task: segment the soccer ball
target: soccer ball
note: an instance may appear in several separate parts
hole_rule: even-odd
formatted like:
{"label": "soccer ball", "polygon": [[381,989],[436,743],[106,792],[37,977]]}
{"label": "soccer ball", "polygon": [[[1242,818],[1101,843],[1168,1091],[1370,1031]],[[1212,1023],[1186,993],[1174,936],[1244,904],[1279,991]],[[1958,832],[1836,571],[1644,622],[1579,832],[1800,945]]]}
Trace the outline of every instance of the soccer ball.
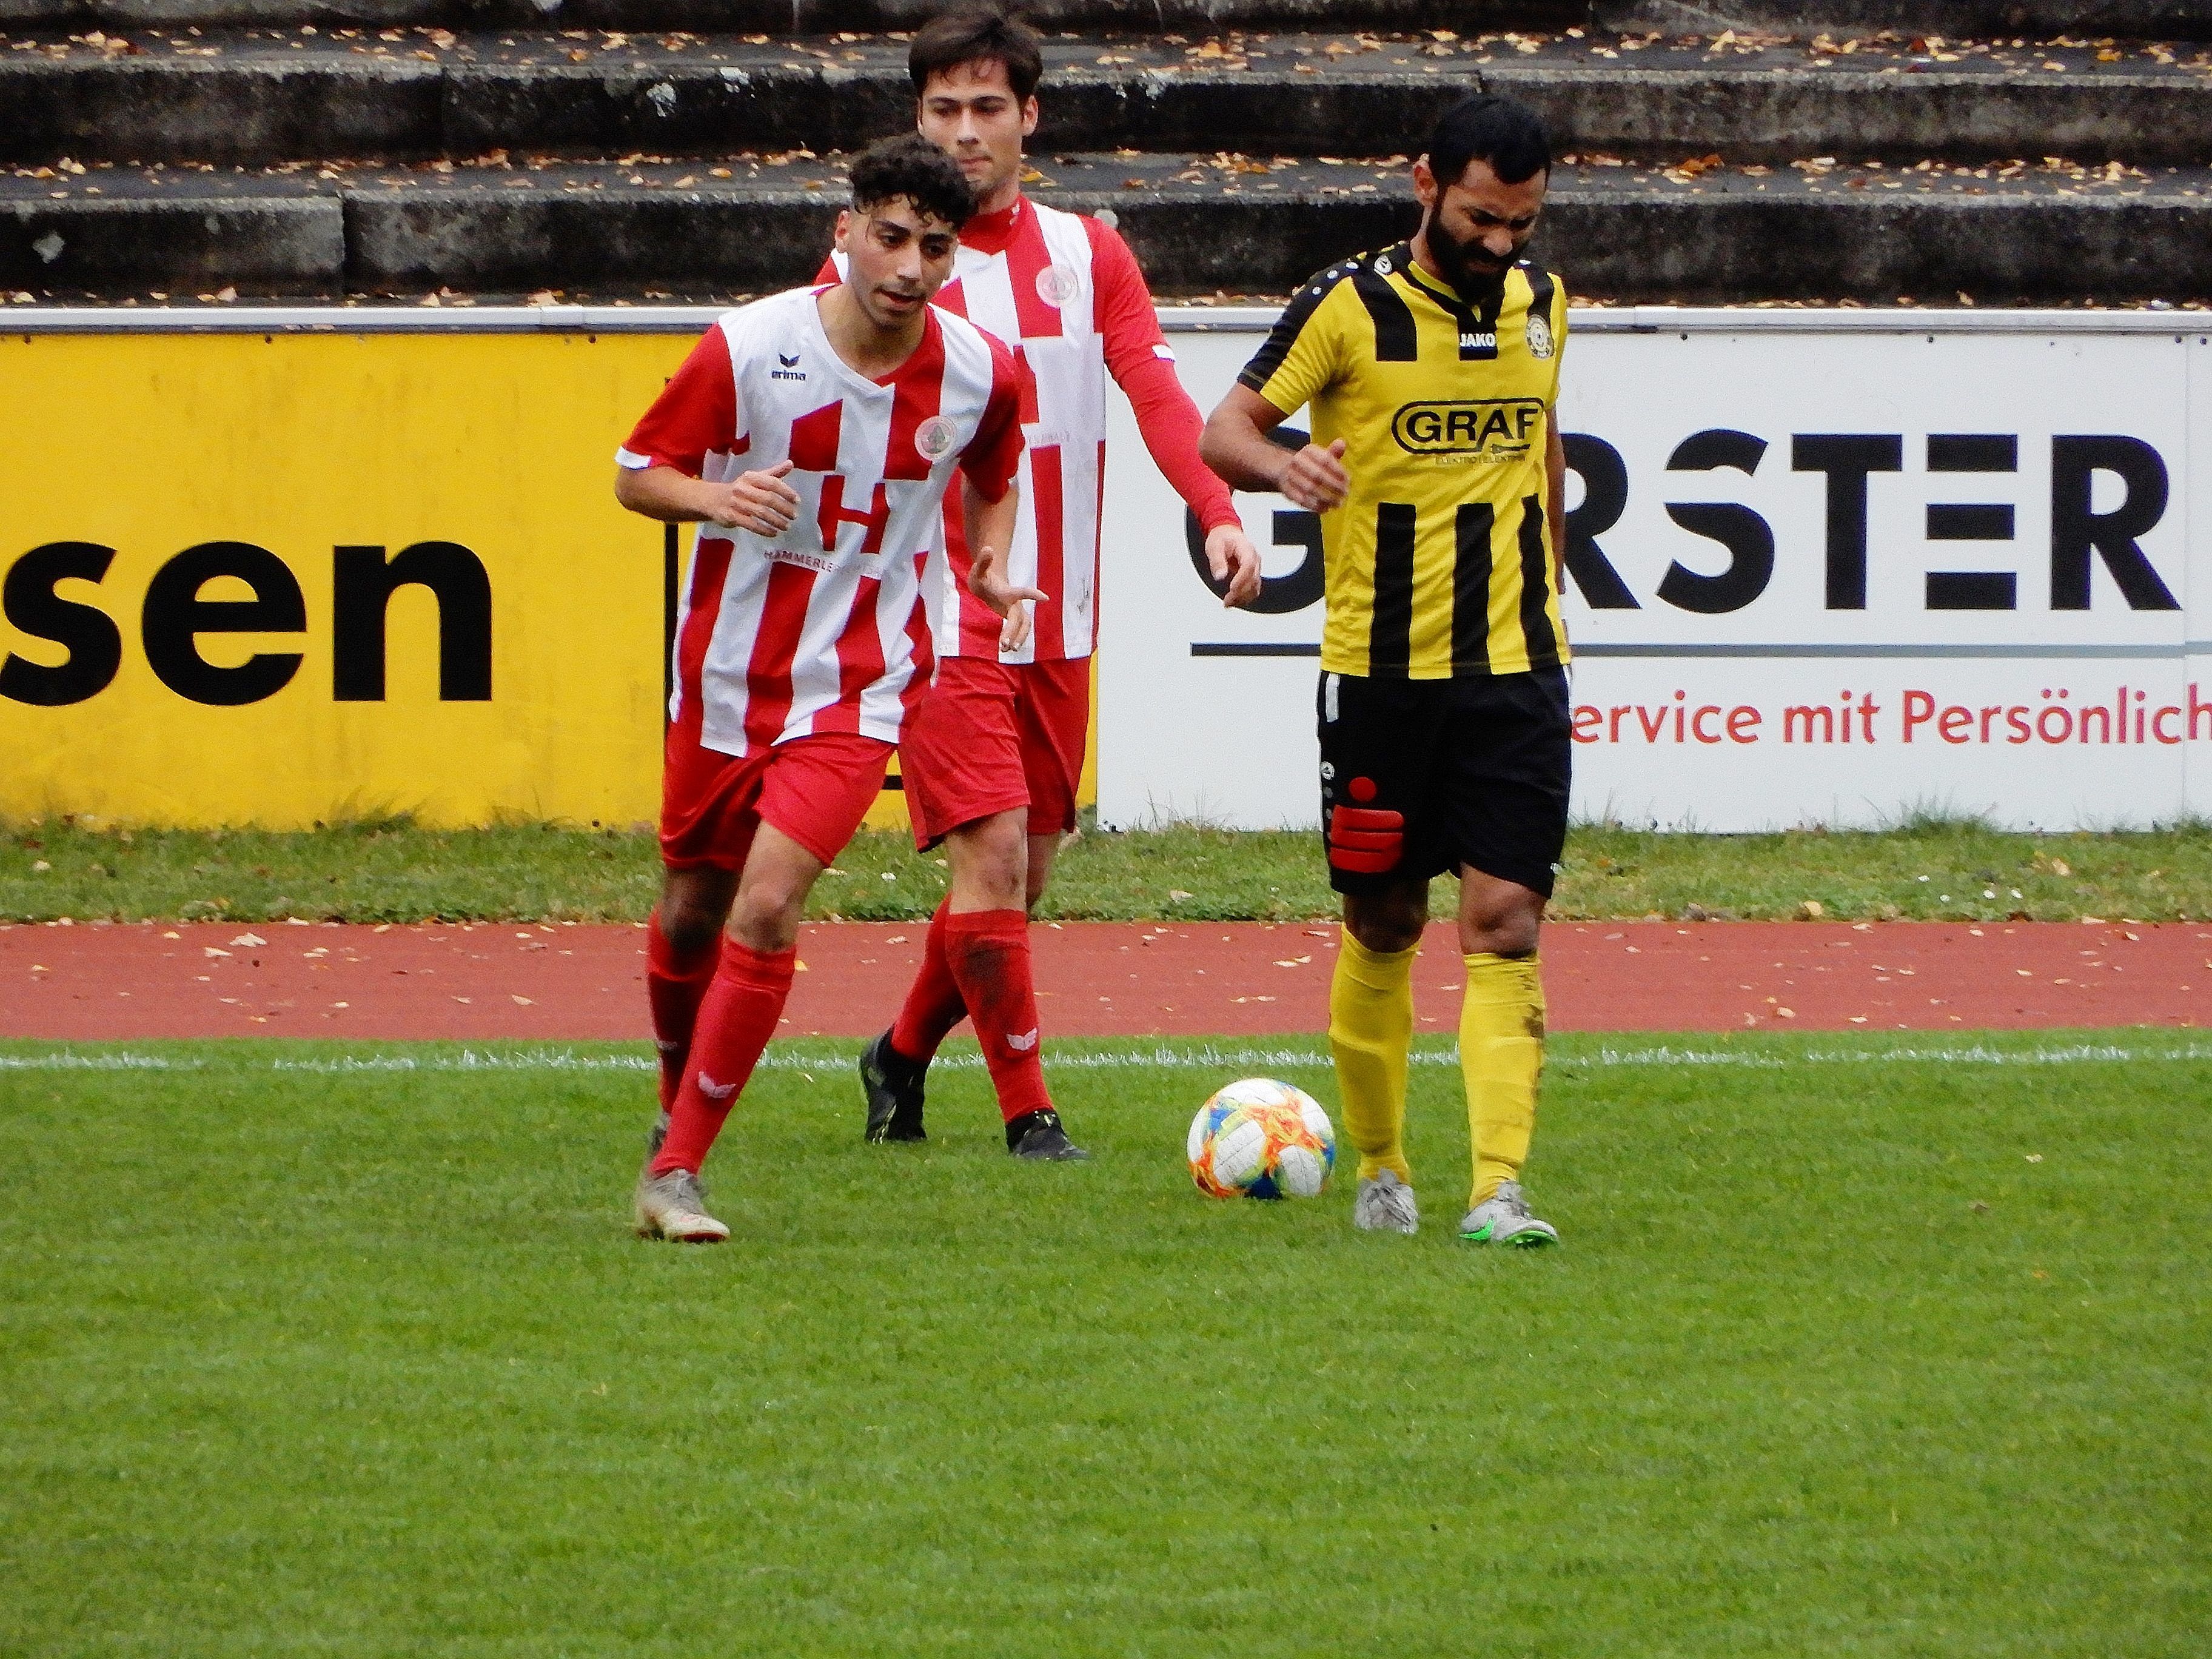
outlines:
{"label": "soccer ball", "polygon": [[1198,1188],[1210,1196],[1269,1199],[1316,1196],[1326,1188],[1335,1158],[1335,1139],[1331,1121],[1317,1101],[1297,1088],[1269,1079],[1248,1079],[1227,1085],[1206,1101],[1192,1121],[1186,1146],[1189,1166]]}

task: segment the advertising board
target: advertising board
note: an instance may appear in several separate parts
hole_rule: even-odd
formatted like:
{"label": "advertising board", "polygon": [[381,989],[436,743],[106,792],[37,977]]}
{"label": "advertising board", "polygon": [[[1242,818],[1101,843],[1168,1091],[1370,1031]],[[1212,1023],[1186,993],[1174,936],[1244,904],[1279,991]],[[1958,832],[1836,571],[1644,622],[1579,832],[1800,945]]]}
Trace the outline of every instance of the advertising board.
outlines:
{"label": "advertising board", "polygon": [[[2166,317],[2039,314],[1673,312],[1577,311],[1565,357],[1559,415],[1571,469],[1565,612],[1573,647],[1577,815],[1659,827],[1743,830],[1796,825],[1876,826],[1920,814],[1980,814],[2014,826],[2109,827],[2212,812],[2212,347]],[[1279,498],[1243,498],[1247,526],[1270,551],[1261,611],[1223,611],[1188,559],[1158,554],[1160,520],[1177,505],[1145,461],[1123,411],[1110,447],[1101,680],[1100,821],[1112,826],[1188,818],[1239,827],[1313,824],[1319,811],[1314,712],[1321,608],[1319,521]],[[1174,337],[1184,382],[1210,408],[1261,341],[1267,316],[1184,313]]]}
{"label": "advertising board", "polygon": [[[434,825],[529,818],[627,825],[654,817],[669,629],[687,538],[621,512],[611,493],[611,451],[714,313],[703,308],[547,308],[464,311],[52,312],[9,317],[0,356],[0,817],[70,812],[144,823],[294,826],[404,811]],[[2212,349],[2204,335],[2151,313],[1674,311],[1577,310],[1562,381],[1571,510],[1565,611],[1574,645],[1577,813],[1637,823],[1722,830],[1889,823],[1916,812],[1984,813],[2007,824],[2096,828],[2212,813]],[[1189,817],[1241,827],[1311,824],[1316,815],[1313,707],[1321,612],[1318,523],[1277,499],[1243,497],[1246,522],[1270,553],[1263,609],[1225,613],[1200,580],[1187,519],[1116,396],[1109,458],[1096,762],[1099,819],[1111,828]],[[1259,343],[1268,313],[1165,309],[1186,386],[1209,408]],[[903,822],[894,789],[871,822]]]}

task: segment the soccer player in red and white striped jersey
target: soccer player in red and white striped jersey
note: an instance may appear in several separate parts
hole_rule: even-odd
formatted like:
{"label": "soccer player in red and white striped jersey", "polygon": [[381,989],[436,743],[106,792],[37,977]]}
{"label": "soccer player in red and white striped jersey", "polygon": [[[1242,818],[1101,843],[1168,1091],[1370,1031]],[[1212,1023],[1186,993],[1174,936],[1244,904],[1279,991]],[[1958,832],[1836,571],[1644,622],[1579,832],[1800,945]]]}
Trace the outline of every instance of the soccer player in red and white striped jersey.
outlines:
{"label": "soccer player in red and white striped jersey", "polygon": [[1004,345],[928,301],[948,276],[971,188],[939,149],[911,134],[872,147],[852,168],[852,202],[836,233],[847,269],[842,281],[763,299],[718,319],[617,453],[617,496],[624,507],[664,522],[701,520],[677,642],[660,831],[665,882],[648,936],[648,994],[662,1060],[662,1113],[635,1194],[639,1231],[651,1236],[713,1243],[729,1231],[707,1212],[698,1175],[714,1138],[777,1024],[791,984],[802,904],[815,879],[851,837],[881,787],[890,752],[931,673],[933,647],[918,601],[955,471],[963,477],[961,522],[979,550],[967,579],[1012,650],[1027,639],[1036,590],[1010,585],[1000,573],[1018,514],[1019,380]]}
{"label": "soccer player in red and white striped jersey", "polygon": [[923,1073],[943,1038],[964,1015],[971,1018],[996,1089],[1011,1151],[1029,1158],[1078,1158],[1046,1091],[1027,939],[1027,913],[1042,895],[1063,834],[1076,826],[1075,794],[1088,735],[1091,657],[1095,641],[1108,374],[1129,397],[1152,457],[1204,526],[1208,559],[1231,605],[1246,604],[1260,589],[1260,556],[1243,531],[1228,489],[1198,458],[1202,417],[1179,382],[1146,283],[1132,252],[1109,222],[1039,205],[1022,193],[1023,140],[1036,129],[1042,59],[1038,35],[993,9],[963,9],[940,15],[917,33],[908,52],[921,133],[952,154],[977,195],[977,213],[963,228],[955,274],[936,301],[1012,345],[1024,368],[1023,503],[1007,576],[1045,593],[1027,643],[1004,645],[994,618],[963,590],[969,543],[948,516],[948,560],[928,597],[939,661],[934,685],[901,738],[901,773],[919,847],[946,843],[951,890],[931,923],[922,967],[894,1024],[861,1057],[870,1140],[922,1139]]}

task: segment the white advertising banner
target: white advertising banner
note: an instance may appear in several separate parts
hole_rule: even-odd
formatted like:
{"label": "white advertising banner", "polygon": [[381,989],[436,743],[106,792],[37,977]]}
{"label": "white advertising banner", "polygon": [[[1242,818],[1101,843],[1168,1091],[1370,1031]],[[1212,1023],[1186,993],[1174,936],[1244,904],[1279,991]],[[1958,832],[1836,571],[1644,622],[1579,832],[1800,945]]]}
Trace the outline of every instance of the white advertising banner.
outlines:
{"label": "white advertising banner", "polygon": [[[1565,611],[1574,650],[1575,813],[1634,825],[1738,831],[1793,826],[1876,827],[1917,813],[1982,814],[2010,827],[2109,828],[2212,813],[2212,343],[2154,314],[1697,312],[1650,308],[1575,313],[1559,408],[1571,466]],[[1111,828],[1192,819],[1231,827],[1312,826],[1319,817],[1314,704],[1322,610],[1318,522],[1278,497],[1241,496],[1245,524],[1268,554],[1261,610],[1226,612],[1200,578],[1194,534],[1121,404],[1109,447],[1100,669],[1099,819]],[[1165,312],[1184,382],[1204,410],[1223,396],[1273,320],[1266,313]]]}

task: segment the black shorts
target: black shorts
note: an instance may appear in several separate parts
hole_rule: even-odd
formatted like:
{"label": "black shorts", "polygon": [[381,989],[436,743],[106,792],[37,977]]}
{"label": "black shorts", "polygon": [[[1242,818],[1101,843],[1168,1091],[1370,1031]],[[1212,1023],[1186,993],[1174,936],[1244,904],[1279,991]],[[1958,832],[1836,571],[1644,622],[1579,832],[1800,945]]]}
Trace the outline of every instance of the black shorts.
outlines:
{"label": "black shorts", "polygon": [[1383,679],[1322,673],[1318,695],[1322,830],[1333,889],[1341,893],[1363,894],[1468,866],[1550,896],[1565,842],[1571,763],[1570,709],[1565,671],[1553,668],[1516,674],[1429,680]]}

